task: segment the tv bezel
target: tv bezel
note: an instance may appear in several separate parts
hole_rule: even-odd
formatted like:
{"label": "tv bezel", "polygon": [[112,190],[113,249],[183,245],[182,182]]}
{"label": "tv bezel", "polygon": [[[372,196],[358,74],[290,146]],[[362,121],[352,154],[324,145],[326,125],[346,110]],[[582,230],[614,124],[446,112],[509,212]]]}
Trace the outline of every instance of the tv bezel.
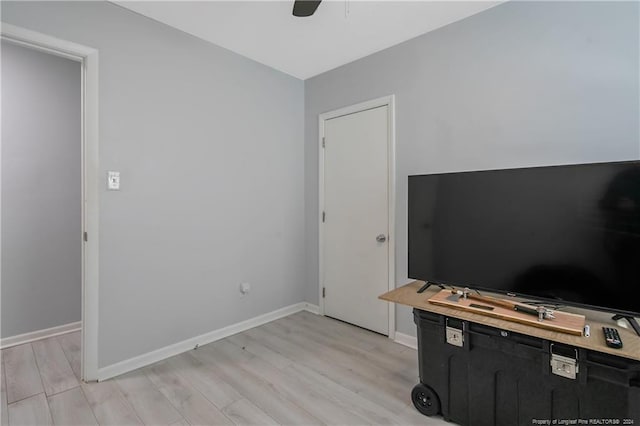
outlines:
{"label": "tv bezel", "polygon": [[409,242],[411,237],[410,223],[409,198],[409,187],[411,178],[460,174],[529,169],[539,169],[562,168],[575,166],[604,165],[608,164],[617,165],[632,165],[640,167],[640,160],[626,160],[622,161],[613,161],[582,163],[576,163],[530,166],[472,170],[416,174],[408,175],[407,184],[407,273],[409,279],[417,280],[444,288],[449,287],[461,289],[466,288],[489,293],[505,295],[512,298],[517,298],[534,302],[544,305],[544,303],[558,307],[572,307],[587,310],[591,310],[619,315],[631,318],[640,318],[640,311],[633,311],[605,306],[585,303],[562,299],[556,299],[497,288],[490,288],[470,283],[464,284],[454,283],[415,277],[411,276],[410,271],[410,246]]}

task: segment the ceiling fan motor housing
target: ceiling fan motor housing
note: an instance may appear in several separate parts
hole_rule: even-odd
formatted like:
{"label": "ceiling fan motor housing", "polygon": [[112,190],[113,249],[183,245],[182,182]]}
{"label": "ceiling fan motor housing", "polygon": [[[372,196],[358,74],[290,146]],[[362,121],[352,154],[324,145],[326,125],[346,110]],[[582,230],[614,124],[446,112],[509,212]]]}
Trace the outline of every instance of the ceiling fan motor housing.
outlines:
{"label": "ceiling fan motor housing", "polygon": [[293,8],[293,15],[299,17],[307,17],[313,15],[316,10],[321,2],[321,0],[295,0]]}

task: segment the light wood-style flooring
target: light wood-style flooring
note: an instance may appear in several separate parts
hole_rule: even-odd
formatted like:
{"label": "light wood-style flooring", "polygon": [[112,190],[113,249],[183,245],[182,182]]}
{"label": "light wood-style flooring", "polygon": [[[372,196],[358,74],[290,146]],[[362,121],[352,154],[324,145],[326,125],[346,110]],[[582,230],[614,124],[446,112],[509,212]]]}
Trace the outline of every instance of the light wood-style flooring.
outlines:
{"label": "light wood-style flooring", "polygon": [[305,312],[301,312],[204,346],[110,380],[98,383],[83,383],[79,380],[80,358],[80,334],[72,333],[3,350],[1,407],[2,425],[190,425],[397,425],[450,425],[439,417],[426,417],[418,413],[411,403],[410,391],[418,381],[417,351],[392,342],[387,338],[335,320]]}

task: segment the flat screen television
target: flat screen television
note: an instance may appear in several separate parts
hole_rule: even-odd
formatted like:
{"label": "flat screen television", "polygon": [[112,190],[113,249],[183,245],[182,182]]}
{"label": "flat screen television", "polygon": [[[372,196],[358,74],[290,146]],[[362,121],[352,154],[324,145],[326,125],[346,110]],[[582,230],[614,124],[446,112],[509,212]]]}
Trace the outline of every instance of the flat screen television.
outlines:
{"label": "flat screen television", "polygon": [[408,177],[408,274],[410,278],[444,286],[466,287],[538,300],[555,305],[570,305],[607,311],[627,317],[640,317],[640,299],[634,296],[640,288],[640,161],[632,161],[417,175]]}

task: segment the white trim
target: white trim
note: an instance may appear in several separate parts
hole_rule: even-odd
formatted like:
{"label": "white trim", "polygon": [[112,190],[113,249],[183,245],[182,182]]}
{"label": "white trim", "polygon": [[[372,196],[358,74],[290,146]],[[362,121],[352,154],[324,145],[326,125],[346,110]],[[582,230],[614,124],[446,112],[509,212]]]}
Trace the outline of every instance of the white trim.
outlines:
{"label": "white trim", "polygon": [[98,219],[99,205],[98,197],[99,191],[98,134],[98,50],[86,46],[1,22],[0,27],[2,38],[14,43],[41,51],[82,62],[82,163],[83,176],[82,189],[83,193],[82,216],[83,220],[81,232],[87,232],[89,236],[88,242],[83,243],[82,264],[82,350],[82,380],[87,381],[97,380],[98,368],[98,294],[99,277],[98,272],[99,250],[99,223]]}
{"label": "white trim", "polygon": [[325,315],[323,290],[324,286],[324,225],[323,216],[325,199],[324,192],[324,182],[325,178],[324,167],[324,151],[323,141],[325,132],[324,125],[325,120],[322,114],[318,117],[319,121],[318,158],[319,165],[318,172],[318,184],[319,190],[318,197],[319,201],[318,208],[318,289],[318,299],[319,315]]}
{"label": "white trim", "polygon": [[[388,245],[389,249],[388,282],[388,291],[395,289],[395,239],[396,223],[395,216],[396,194],[396,170],[395,166],[396,162],[395,156],[396,152],[395,125],[395,96],[388,96],[388,129],[389,133],[388,158],[388,210],[389,230]],[[394,341],[396,332],[395,303],[388,303],[389,327],[389,332],[388,337]]]}
{"label": "white trim", "polygon": [[397,332],[396,331],[394,341],[399,344],[406,346],[413,349],[417,350],[417,337],[411,336],[403,333]]}
{"label": "white trim", "polygon": [[[383,106],[388,107],[388,199],[388,278],[388,291],[395,289],[395,206],[396,199],[395,180],[395,148],[396,144],[395,131],[395,95],[389,95],[320,114],[319,118],[319,137],[318,141],[319,157],[319,216],[318,220],[319,238],[318,246],[319,252],[318,256],[319,266],[318,276],[319,314],[324,315],[324,300],[322,296],[322,290],[324,283],[324,258],[323,254],[324,240],[324,231],[322,219],[325,198],[324,193],[324,150],[322,144],[325,133],[325,121],[335,118]],[[388,303],[388,337],[393,340],[395,336],[395,303]]]}
{"label": "white trim", "polygon": [[197,346],[201,346],[262,325],[281,318],[306,310],[312,311],[314,305],[303,302],[301,302],[256,317],[210,332],[137,356],[99,369],[98,372],[98,380],[103,381],[151,364],[193,349]]}
{"label": "white trim", "polygon": [[35,341],[44,339],[81,330],[82,322],[79,321],[45,329],[35,331],[0,339],[0,349],[5,349],[10,347],[28,343]]}
{"label": "white trim", "polygon": [[60,39],[44,34],[23,28],[7,23],[1,22],[0,30],[2,35],[14,42],[32,47],[42,51],[59,56],[75,59],[79,61],[83,58],[96,52],[95,49],[69,41]]}
{"label": "white trim", "polygon": [[305,302],[305,306],[304,310],[311,313],[318,315],[320,314],[320,309],[318,305],[316,305],[308,303]]}

